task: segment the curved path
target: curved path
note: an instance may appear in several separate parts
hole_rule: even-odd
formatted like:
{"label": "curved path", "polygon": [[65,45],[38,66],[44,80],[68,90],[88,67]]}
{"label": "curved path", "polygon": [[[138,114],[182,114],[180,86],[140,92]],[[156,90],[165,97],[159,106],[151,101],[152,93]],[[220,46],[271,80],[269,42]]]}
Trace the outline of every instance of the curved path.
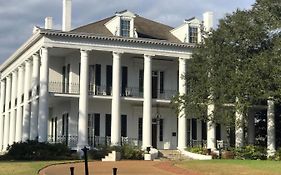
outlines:
{"label": "curved path", "polygon": [[[199,174],[192,172],[188,170],[173,166],[171,161],[166,161],[127,161],[107,162],[96,161],[92,162],[89,162],[89,175],[112,175],[112,168],[116,167],[118,170],[117,175],[179,175],[177,174],[184,175],[199,175]],[[70,167],[75,167],[75,171],[74,175],[84,175],[84,163],[68,163],[64,164],[52,165],[42,169],[39,173],[39,175],[70,175]]]}

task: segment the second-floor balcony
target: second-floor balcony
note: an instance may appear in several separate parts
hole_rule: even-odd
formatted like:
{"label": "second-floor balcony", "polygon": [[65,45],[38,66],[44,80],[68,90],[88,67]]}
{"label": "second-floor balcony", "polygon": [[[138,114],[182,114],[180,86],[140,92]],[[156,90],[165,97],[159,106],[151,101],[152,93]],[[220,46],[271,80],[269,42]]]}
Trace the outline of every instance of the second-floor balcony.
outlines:
{"label": "second-floor balcony", "polygon": [[[79,89],[80,86],[79,83],[73,83],[53,82],[49,82],[49,93],[68,94],[79,95],[80,92]],[[90,83],[89,88],[89,95],[98,96],[112,96],[112,87],[104,85],[98,86]],[[143,90],[142,88],[134,87],[121,87],[121,94],[119,94],[123,97],[142,98],[143,98]],[[158,99],[169,100],[178,93],[176,90],[166,90],[152,89],[152,98],[154,99]]]}

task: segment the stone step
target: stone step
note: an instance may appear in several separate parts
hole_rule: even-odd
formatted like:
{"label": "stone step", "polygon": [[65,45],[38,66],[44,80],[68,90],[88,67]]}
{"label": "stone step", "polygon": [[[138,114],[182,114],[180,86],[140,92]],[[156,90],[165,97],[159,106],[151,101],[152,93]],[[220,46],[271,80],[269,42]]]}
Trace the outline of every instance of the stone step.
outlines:
{"label": "stone step", "polygon": [[177,150],[159,150],[159,157],[164,159],[177,160],[183,159],[185,157]]}

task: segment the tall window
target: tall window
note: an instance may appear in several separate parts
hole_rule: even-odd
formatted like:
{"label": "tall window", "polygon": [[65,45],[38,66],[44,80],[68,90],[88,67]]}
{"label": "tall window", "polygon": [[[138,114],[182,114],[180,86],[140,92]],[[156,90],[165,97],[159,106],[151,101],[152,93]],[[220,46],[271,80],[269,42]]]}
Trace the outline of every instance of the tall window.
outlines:
{"label": "tall window", "polygon": [[159,134],[159,141],[163,141],[163,132],[164,134],[163,129],[164,120],[162,119],[160,119],[159,124],[159,131],[160,129]]}
{"label": "tall window", "polygon": [[106,114],[106,119],[105,123],[106,121],[105,126],[105,135],[107,136],[111,136],[111,114]]}
{"label": "tall window", "polygon": [[142,128],[143,122],[142,118],[139,118],[138,121],[138,140],[140,140],[141,142],[142,138]]}
{"label": "tall window", "polygon": [[121,136],[123,137],[127,137],[127,115],[121,115]]}
{"label": "tall window", "polygon": [[198,41],[198,28],[196,27],[189,27],[189,43],[197,43]]}
{"label": "tall window", "polygon": [[143,83],[144,79],[144,70],[142,69],[140,70],[139,71],[139,92],[142,93],[143,93],[143,85],[144,81]]}
{"label": "tall window", "polygon": [[130,20],[125,19],[121,19],[120,30],[120,35],[122,36],[129,37],[130,35]]}
{"label": "tall window", "polygon": [[112,65],[107,65],[106,68],[106,95],[111,95],[112,83]]}
{"label": "tall window", "polygon": [[121,87],[122,85],[121,91],[123,96],[126,95],[126,90],[128,82],[128,67],[124,66],[122,66],[122,83]]}

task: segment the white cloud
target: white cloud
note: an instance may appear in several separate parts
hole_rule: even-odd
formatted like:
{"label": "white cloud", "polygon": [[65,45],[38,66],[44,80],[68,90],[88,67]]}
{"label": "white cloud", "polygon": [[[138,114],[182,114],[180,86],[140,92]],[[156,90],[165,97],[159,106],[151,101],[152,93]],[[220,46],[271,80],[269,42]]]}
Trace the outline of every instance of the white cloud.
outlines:
{"label": "white cloud", "polygon": [[[75,27],[111,16],[117,11],[127,9],[144,17],[161,22],[174,27],[180,25],[184,19],[195,16],[201,18],[203,12],[208,11],[214,11],[216,16],[216,20],[223,17],[225,13],[230,13],[237,8],[250,8],[254,1],[255,0],[175,0],[96,0],[73,0],[73,26]],[[31,0],[26,0],[22,1],[16,0],[11,0],[7,1],[0,1],[0,63],[7,59],[32,33],[32,26],[36,25],[43,26],[45,16],[52,16],[56,27],[61,26],[62,0],[49,0],[45,1]]]}

